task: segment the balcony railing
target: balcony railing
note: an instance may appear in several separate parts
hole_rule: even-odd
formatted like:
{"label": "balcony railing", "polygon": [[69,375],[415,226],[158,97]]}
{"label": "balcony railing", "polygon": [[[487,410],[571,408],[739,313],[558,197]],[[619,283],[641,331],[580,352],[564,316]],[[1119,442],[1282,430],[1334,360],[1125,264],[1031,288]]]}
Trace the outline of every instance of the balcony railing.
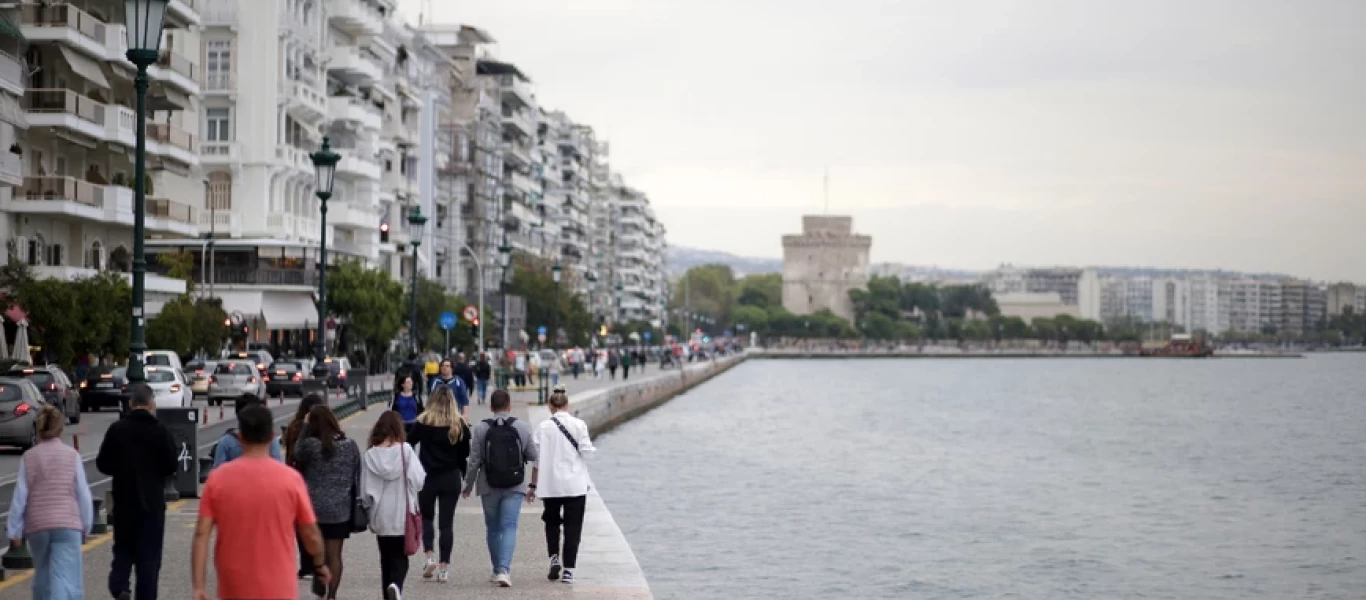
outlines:
{"label": "balcony railing", "polygon": [[[223,285],[315,285],[317,279],[315,269],[283,269],[263,267],[229,267],[219,266],[212,269],[213,283]],[[161,264],[157,261],[149,261],[148,271],[155,274],[164,275],[169,274],[169,267]],[[205,281],[203,270],[196,264],[191,275],[194,281]]]}
{"label": "balcony railing", "polygon": [[234,83],[232,74],[227,72],[206,72],[204,78],[202,86],[205,91],[229,91],[233,89]]}
{"label": "balcony railing", "polygon": [[25,92],[23,100],[23,108],[27,111],[35,113],[61,113],[70,114],[92,123],[100,124],[101,104],[89,98],[70,90],[62,89],[32,89]]}
{"label": "balcony railing", "polygon": [[25,78],[26,65],[24,60],[5,52],[0,51],[0,79],[17,87],[22,88],[26,87]]}
{"label": "balcony railing", "polygon": [[103,208],[103,187],[70,177],[26,177],[19,193],[21,197],[32,201],[49,200],[66,200],[73,201],[92,207]]}
{"label": "balcony railing", "polygon": [[149,124],[147,127],[148,138],[161,142],[170,144],[188,151],[194,152],[194,146],[195,136],[166,124]]}
{"label": "balcony railing", "polygon": [[180,55],[170,51],[163,51],[160,56],[156,64],[160,67],[174,71],[191,80],[195,80],[195,69],[196,65],[188,59]]}
{"label": "balcony railing", "polygon": [[166,218],[188,224],[197,224],[195,210],[191,206],[162,198],[148,198],[146,202],[148,214],[155,217]]}
{"label": "balcony railing", "polygon": [[106,43],[106,23],[83,11],[69,4],[55,4],[51,5],[31,4],[21,4],[21,24],[42,27],[67,27],[75,30],[84,36],[102,45]]}

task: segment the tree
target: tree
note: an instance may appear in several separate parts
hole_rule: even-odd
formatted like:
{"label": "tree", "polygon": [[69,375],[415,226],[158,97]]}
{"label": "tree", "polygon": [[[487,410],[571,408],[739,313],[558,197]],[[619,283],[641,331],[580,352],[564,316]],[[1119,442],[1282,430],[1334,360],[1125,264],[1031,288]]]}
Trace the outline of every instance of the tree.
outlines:
{"label": "tree", "polygon": [[744,325],[746,330],[759,333],[762,335],[767,335],[769,322],[769,314],[764,308],[753,305],[743,305],[736,307],[733,318],[737,326],[737,331],[739,325]]}
{"label": "tree", "polygon": [[673,296],[669,304],[672,309],[687,309],[693,312],[708,315],[722,325],[735,323],[731,314],[736,304],[737,293],[736,283],[732,270],[728,265],[716,264],[707,264],[690,268],[685,274],[673,287]]}
{"label": "tree", "polygon": [[353,336],[363,343],[370,358],[384,356],[386,350],[401,328],[404,320],[402,303],[404,296],[403,286],[387,273],[378,269],[368,268],[355,261],[341,261],[334,264],[328,273],[327,288],[328,314],[345,320],[344,330],[347,336]]}
{"label": "tree", "polygon": [[59,365],[72,366],[76,355],[76,344],[82,325],[80,315],[84,309],[81,305],[81,295],[71,282],[54,279],[32,279],[18,286],[17,300],[27,312],[30,325],[30,342],[40,344],[47,355]]}
{"label": "tree", "polygon": [[[524,298],[526,305],[527,334],[534,340],[538,326],[545,326],[548,332],[555,323],[565,332],[569,345],[586,345],[593,326],[592,315],[588,312],[581,296],[572,292],[577,287],[571,270],[562,271],[562,279],[557,290],[553,277],[551,261],[518,254],[514,266],[512,280],[508,287],[509,293]],[[547,336],[547,344],[553,343],[551,331]]]}
{"label": "tree", "polygon": [[129,318],[131,311],[131,288],[121,274],[112,272],[101,272],[94,276],[75,280],[69,283],[76,293],[81,307],[78,319],[81,326],[72,342],[77,356],[91,355],[101,358],[109,356],[120,356],[127,352],[131,333]]}
{"label": "tree", "polygon": [[[782,305],[782,275],[777,273],[751,275],[740,280],[737,302],[740,306],[747,306],[765,309]],[[744,322],[737,318],[736,322]]]}

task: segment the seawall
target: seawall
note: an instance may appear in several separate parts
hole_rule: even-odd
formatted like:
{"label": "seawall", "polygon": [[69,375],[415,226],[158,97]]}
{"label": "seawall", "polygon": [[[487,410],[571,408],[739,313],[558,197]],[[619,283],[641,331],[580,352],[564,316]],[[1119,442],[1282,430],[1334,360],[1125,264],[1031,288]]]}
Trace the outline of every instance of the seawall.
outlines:
{"label": "seawall", "polygon": [[656,367],[650,372],[609,388],[589,391],[571,397],[570,412],[585,421],[595,435],[599,435],[730,369],[751,357],[748,353],[699,363],[686,363],[679,369],[660,370]]}

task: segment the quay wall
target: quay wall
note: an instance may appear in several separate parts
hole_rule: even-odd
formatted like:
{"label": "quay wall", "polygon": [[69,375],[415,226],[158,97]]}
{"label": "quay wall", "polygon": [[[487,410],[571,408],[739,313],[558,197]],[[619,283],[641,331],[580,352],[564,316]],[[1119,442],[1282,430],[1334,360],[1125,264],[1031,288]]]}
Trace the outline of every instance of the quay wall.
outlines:
{"label": "quay wall", "polygon": [[650,372],[606,389],[599,389],[570,395],[570,412],[587,423],[594,435],[598,435],[617,426],[730,369],[749,358],[749,354],[745,353],[698,363],[684,363],[683,368],[660,371],[657,366]]}

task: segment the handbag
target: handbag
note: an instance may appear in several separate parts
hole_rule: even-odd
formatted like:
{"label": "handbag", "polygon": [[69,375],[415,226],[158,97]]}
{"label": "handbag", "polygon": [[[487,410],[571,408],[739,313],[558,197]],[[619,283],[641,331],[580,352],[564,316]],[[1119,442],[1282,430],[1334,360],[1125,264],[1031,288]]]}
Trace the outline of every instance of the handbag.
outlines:
{"label": "handbag", "polygon": [[351,517],[352,533],[358,533],[365,532],[369,527],[370,521],[368,511],[365,505],[363,496],[360,491],[361,466],[361,462],[358,458],[353,475],[353,482],[351,490],[353,498]]}
{"label": "handbag", "polygon": [[408,456],[409,449],[406,442],[399,447],[402,456],[405,508],[404,531],[404,545],[405,553],[409,556],[416,555],[421,549],[421,538],[423,527],[421,513],[415,513],[412,509],[409,491]]}

